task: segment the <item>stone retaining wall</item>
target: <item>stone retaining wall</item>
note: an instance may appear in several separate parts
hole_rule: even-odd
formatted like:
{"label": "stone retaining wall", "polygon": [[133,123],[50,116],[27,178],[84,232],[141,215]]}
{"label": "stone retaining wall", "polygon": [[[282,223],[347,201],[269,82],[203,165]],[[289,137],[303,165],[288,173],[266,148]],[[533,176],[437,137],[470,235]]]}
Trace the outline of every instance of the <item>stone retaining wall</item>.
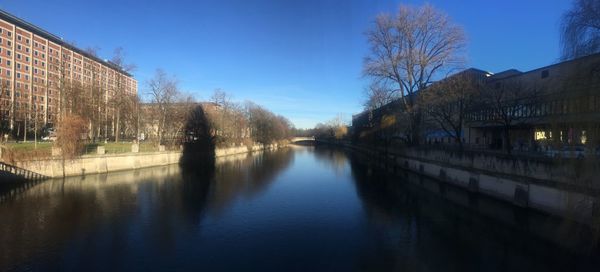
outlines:
{"label": "stone retaining wall", "polygon": [[386,157],[382,157],[384,152],[371,148],[353,145],[348,142],[334,142],[339,145],[375,156],[383,159],[382,164],[387,165],[391,164],[392,168],[401,168],[463,188],[474,193],[478,193],[509,202],[517,206],[530,208],[551,214],[572,219],[585,224],[594,226],[600,214],[600,195],[598,191],[600,180],[598,165],[598,160],[565,160],[559,161],[516,158],[486,154],[478,154],[462,155],[442,150],[427,150],[409,149],[394,153],[388,153]]}
{"label": "stone retaining wall", "polygon": [[[39,160],[21,161],[16,163],[16,166],[49,177],[77,176],[89,174],[105,173],[109,172],[135,169],[158,166],[161,166],[179,163],[182,153],[181,151],[165,151],[161,152],[129,153],[115,154],[85,155],[73,160],[63,160],[58,158]],[[258,151],[267,149],[271,150],[279,148],[276,144],[265,146],[257,144],[251,147],[243,146],[224,148],[217,148],[215,151],[215,157],[219,157]]]}

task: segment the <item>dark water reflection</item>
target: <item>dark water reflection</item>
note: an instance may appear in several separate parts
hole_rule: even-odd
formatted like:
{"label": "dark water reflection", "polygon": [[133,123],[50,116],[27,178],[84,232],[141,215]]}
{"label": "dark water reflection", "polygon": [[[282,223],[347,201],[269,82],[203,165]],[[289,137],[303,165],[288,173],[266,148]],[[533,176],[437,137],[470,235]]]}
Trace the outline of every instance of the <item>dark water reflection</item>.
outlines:
{"label": "dark water reflection", "polygon": [[275,152],[232,157],[219,161],[213,170],[181,170],[175,166],[51,181],[33,185],[15,194],[15,187],[1,192],[0,215],[0,270],[132,270],[153,271],[176,270],[232,271],[309,271],[316,270],[339,271],[357,270],[444,271],[597,271],[600,260],[593,233],[578,225],[518,209],[410,174],[382,168],[373,159],[328,148],[295,147]]}

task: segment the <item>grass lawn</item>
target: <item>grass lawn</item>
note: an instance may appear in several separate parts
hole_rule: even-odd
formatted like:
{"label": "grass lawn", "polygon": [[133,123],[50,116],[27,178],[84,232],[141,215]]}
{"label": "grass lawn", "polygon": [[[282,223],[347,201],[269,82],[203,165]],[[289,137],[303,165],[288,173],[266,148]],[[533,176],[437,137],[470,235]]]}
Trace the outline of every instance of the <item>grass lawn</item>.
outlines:
{"label": "grass lawn", "polygon": [[[28,153],[35,152],[50,153],[52,148],[53,142],[38,142],[36,149],[35,143],[31,141],[32,142],[18,142],[20,143],[12,142],[4,145],[13,151],[21,153]],[[89,143],[85,145],[85,149],[84,154],[96,154],[97,148],[99,146],[104,146],[107,154],[127,153],[131,151],[131,147],[132,143],[128,142],[121,142],[119,143],[109,142],[107,143]],[[158,148],[154,144],[145,142],[140,144],[140,152],[149,152],[158,151]]]}
{"label": "grass lawn", "polygon": [[[27,151],[36,150],[35,143],[33,142],[21,142],[17,143],[13,142],[12,143],[8,143],[4,145],[15,151]],[[54,143],[50,142],[38,142],[37,145],[37,150],[51,150],[52,144]]]}

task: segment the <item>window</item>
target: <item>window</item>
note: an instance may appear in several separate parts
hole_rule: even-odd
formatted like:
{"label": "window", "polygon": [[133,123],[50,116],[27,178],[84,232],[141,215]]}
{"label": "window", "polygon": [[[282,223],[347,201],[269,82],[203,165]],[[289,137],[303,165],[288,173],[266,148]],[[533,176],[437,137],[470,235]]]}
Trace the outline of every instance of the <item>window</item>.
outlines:
{"label": "window", "polygon": [[17,59],[21,59],[21,54],[17,53]]}
{"label": "window", "polygon": [[10,38],[12,36],[12,32],[10,31],[7,32],[7,33]]}
{"label": "window", "polygon": [[549,75],[549,71],[547,70],[543,70],[541,74],[541,78],[543,79],[548,77]]}
{"label": "window", "polygon": [[17,35],[17,40],[20,41],[22,40],[22,37],[19,35]]}

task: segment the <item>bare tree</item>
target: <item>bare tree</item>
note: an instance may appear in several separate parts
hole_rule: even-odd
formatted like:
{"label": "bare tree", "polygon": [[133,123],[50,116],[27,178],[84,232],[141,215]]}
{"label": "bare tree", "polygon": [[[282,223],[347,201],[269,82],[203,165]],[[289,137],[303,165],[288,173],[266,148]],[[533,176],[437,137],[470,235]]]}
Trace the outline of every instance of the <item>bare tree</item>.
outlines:
{"label": "bare tree", "polygon": [[[111,98],[111,105],[114,112],[113,116],[115,128],[115,142],[118,142],[121,132],[121,115],[134,114],[130,112],[126,112],[128,100],[132,99],[128,95],[126,91],[126,85],[124,81],[124,77],[120,75],[120,71],[116,75],[114,87],[114,93]],[[119,47],[114,50],[113,56],[110,62],[120,68],[120,70],[129,73],[135,69],[135,65],[126,62],[124,48]]]}
{"label": "bare tree", "polygon": [[439,127],[448,135],[453,138],[458,145],[460,150],[463,151],[463,140],[462,142],[463,127],[467,113],[473,108],[483,82],[477,80],[476,76],[468,72],[468,70],[451,76],[433,84],[423,92],[422,97],[424,105],[426,105],[426,121],[433,123],[435,127]]}
{"label": "bare tree", "polygon": [[72,159],[80,155],[82,151],[83,147],[82,135],[85,135],[86,131],[86,121],[81,117],[76,115],[72,115],[68,114],[70,115],[65,115],[61,123],[59,123],[59,128],[57,134],[57,138],[54,145],[60,148],[63,159]]}
{"label": "bare tree", "polygon": [[493,84],[487,84],[485,89],[482,92],[483,103],[479,105],[481,111],[488,115],[491,122],[500,125],[503,131],[503,142],[502,147],[509,155],[512,151],[511,136],[511,130],[518,120],[533,115],[532,113],[535,109],[533,106],[539,99],[539,95],[534,88],[527,86],[519,79],[508,79],[510,80],[492,82]]}
{"label": "bare tree", "polygon": [[429,5],[414,7],[401,5],[396,16],[384,14],[377,17],[373,28],[367,32],[368,41],[371,47],[371,54],[365,58],[363,73],[379,84],[387,86],[387,90],[398,95],[403,103],[404,110],[410,117],[409,127],[410,135],[407,135],[407,141],[412,144],[419,144],[420,138],[421,112],[418,103],[417,92],[424,89],[433,81],[435,77],[454,68],[462,62],[461,54],[465,44],[465,36],[461,27],[453,23],[447,15]]}
{"label": "bare tree", "polygon": [[276,115],[270,111],[262,107],[250,102],[246,103],[246,107],[248,122],[251,128],[253,140],[262,144],[270,144],[288,138],[290,135],[291,127],[291,123],[284,117]]}
{"label": "bare tree", "polygon": [[600,52],[600,0],[574,0],[572,8],[563,15],[561,27],[562,58],[565,60],[571,59],[595,53]]}
{"label": "bare tree", "polygon": [[364,106],[366,109],[373,110],[381,107],[388,103],[392,102],[393,100],[398,98],[397,92],[394,92],[381,85],[374,81],[365,91],[366,96],[366,100]]}
{"label": "bare tree", "polygon": [[158,69],[155,74],[154,77],[147,82],[150,97],[151,97],[153,119],[156,123],[157,142],[159,145],[163,143],[163,139],[166,133],[167,122],[171,120],[167,119],[174,113],[174,105],[178,96],[180,95],[176,80],[170,77],[162,70]]}
{"label": "bare tree", "polygon": [[216,111],[208,111],[210,118],[213,122],[214,127],[216,131],[216,144],[221,145],[226,145],[233,144],[244,141],[244,139],[248,136],[246,130],[248,127],[247,119],[242,104],[232,102],[232,96],[224,91],[218,89],[214,91],[211,100],[219,109]]}
{"label": "bare tree", "polygon": [[10,132],[10,125],[12,116],[10,107],[10,103],[9,99],[4,100],[4,98],[8,98],[10,90],[10,86],[9,81],[5,79],[3,80],[0,79],[0,138],[0,143],[4,141],[4,135]]}

